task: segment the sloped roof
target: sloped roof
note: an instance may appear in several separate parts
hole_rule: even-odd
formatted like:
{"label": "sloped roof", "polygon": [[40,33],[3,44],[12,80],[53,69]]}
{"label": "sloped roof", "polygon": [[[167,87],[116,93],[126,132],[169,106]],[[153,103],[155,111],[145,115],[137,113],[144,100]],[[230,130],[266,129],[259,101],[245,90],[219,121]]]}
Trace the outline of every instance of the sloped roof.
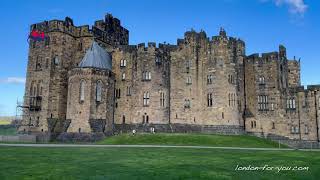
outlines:
{"label": "sloped roof", "polygon": [[92,45],[91,46],[87,51],[85,55],[79,65],[79,67],[83,68],[88,67],[112,70],[112,57],[106,50],[99,46],[97,42],[93,41]]}

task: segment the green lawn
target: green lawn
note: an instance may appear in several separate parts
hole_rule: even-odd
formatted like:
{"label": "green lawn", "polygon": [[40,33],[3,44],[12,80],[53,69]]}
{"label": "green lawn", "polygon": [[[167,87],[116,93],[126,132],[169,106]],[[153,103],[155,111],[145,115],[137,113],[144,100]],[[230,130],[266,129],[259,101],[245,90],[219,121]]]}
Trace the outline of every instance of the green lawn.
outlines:
{"label": "green lawn", "polygon": [[[159,133],[161,134],[137,134],[133,136],[130,134],[124,134],[116,136],[109,137],[96,143],[101,144],[145,144],[168,145],[192,145],[213,146],[217,146],[240,147],[259,147],[274,148],[278,148],[278,143],[274,142],[264,139],[246,135],[220,135],[198,134],[165,134]],[[283,148],[287,146],[282,145]]]}
{"label": "green lawn", "polygon": [[[239,179],[319,179],[320,175],[320,152],[285,151],[259,151],[237,150],[194,149],[160,148],[42,148],[20,147],[0,147],[0,179],[62,179],[149,179]],[[261,166],[268,165],[268,167],[285,166],[290,166],[309,167],[308,171],[278,171],[235,171],[236,165],[243,166]]]}
{"label": "green lawn", "polygon": [[15,127],[6,127],[0,126],[0,135],[16,135],[17,132]]}

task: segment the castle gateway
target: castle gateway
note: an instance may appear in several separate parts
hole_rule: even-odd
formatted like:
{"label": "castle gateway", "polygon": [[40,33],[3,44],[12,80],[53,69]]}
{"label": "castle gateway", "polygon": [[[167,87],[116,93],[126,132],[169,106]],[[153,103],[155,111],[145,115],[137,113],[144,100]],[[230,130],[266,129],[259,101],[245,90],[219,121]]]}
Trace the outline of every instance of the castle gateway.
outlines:
{"label": "castle gateway", "polygon": [[43,41],[30,40],[26,85],[25,90],[23,120],[19,131],[35,133],[99,133],[111,134],[117,131],[128,131],[134,129],[141,131],[147,131],[152,127],[159,132],[200,132],[232,134],[239,134],[245,132],[267,135],[285,136],[294,139],[319,141],[320,86],[307,86],[306,90],[300,83],[300,60],[289,60],[286,55],[286,48],[280,44],[278,51],[269,53],[246,55],[245,50],[245,43],[240,39],[228,36],[224,29],[220,29],[219,36],[208,37],[204,31],[199,32],[191,31],[186,32],[183,39],[178,39],[176,45],[151,43],[146,44],[129,45],[129,31],[122,27],[119,20],[108,13],[103,20],[95,21],[91,29],[88,25],[80,26],[75,26],[70,18],[63,20],[52,20],[31,25],[30,31],[44,32],[46,36]]}

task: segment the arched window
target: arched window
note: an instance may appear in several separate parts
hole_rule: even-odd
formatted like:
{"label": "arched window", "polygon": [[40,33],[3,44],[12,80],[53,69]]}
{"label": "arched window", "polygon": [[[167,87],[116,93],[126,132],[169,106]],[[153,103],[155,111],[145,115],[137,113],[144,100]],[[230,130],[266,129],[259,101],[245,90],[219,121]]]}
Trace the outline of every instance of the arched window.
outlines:
{"label": "arched window", "polygon": [[260,78],[259,76],[259,84],[265,84],[265,79],[262,75]]}
{"label": "arched window", "polygon": [[192,84],[192,80],[190,75],[189,77],[188,75],[186,83],[188,85]]}
{"label": "arched window", "polygon": [[186,60],[185,64],[186,66],[186,72],[189,73],[191,65],[191,60]]}
{"label": "arched window", "polygon": [[33,96],[36,96],[37,94],[37,90],[35,85],[34,84],[33,91]]}
{"label": "arched window", "polygon": [[213,104],[213,100],[212,93],[209,93],[207,96],[207,103],[208,107],[212,107]]}
{"label": "arched window", "polygon": [[122,118],[122,123],[125,124],[125,115],[123,115]]}
{"label": "arched window", "polygon": [[287,100],[287,109],[289,109],[293,110],[297,107],[296,106],[295,98],[293,97],[289,98]]}
{"label": "arched window", "polygon": [[207,78],[207,84],[212,84],[213,75],[212,77],[212,75],[208,75]]}
{"label": "arched window", "polygon": [[151,80],[151,72],[148,72],[148,78],[146,79]]}
{"label": "arched window", "polygon": [[57,65],[55,66],[59,65],[59,59],[56,55],[56,57],[54,57],[54,65]]}
{"label": "arched window", "polygon": [[309,133],[309,129],[307,125],[305,125],[305,134],[308,134]]}
{"label": "arched window", "polygon": [[191,101],[189,99],[185,99],[184,107],[186,108],[190,108],[191,106]]}
{"label": "arched window", "polygon": [[160,106],[163,107],[165,106],[165,96],[164,92],[160,92]]}
{"label": "arched window", "polygon": [[276,123],[272,122],[272,129],[275,129],[275,124]]}
{"label": "arched window", "polygon": [[126,74],[124,72],[122,75],[122,80],[125,80],[126,78]]}
{"label": "arched window", "polygon": [[97,102],[101,102],[102,98],[102,81],[100,80],[99,79],[96,83],[96,100]]}
{"label": "arched window", "polygon": [[127,86],[127,96],[131,96],[131,87],[129,86]]}
{"label": "arched window", "polygon": [[124,59],[122,60],[120,60],[120,67],[126,67],[126,60]]}
{"label": "arched window", "polygon": [[150,96],[149,92],[145,92],[143,96],[143,104],[144,106],[148,106],[149,104]]}
{"label": "arched window", "polygon": [[148,71],[144,71],[143,74],[143,80],[151,80],[151,72]]}
{"label": "arched window", "polygon": [[85,89],[85,81],[83,80],[81,80],[80,85],[80,102],[83,102],[85,98],[85,91],[84,93]]}

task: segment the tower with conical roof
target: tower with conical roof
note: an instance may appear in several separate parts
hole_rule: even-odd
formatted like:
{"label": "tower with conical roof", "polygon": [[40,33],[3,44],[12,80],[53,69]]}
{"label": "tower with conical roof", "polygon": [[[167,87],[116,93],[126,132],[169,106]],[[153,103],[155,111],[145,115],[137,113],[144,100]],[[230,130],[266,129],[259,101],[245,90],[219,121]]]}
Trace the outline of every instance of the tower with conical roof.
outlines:
{"label": "tower with conical roof", "polygon": [[114,75],[112,72],[112,57],[106,50],[99,46],[97,42],[93,41],[92,45],[87,51],[82,60],[77,67],[69,71],[68,93],[67,116],[67,121],[69,125],[66,132],[77,133],[81,132],[90,133],[92,132],[97,133],[105,133],[112,132],[113,114],[113,107],[114,101],[113,97],[114,89]]}

